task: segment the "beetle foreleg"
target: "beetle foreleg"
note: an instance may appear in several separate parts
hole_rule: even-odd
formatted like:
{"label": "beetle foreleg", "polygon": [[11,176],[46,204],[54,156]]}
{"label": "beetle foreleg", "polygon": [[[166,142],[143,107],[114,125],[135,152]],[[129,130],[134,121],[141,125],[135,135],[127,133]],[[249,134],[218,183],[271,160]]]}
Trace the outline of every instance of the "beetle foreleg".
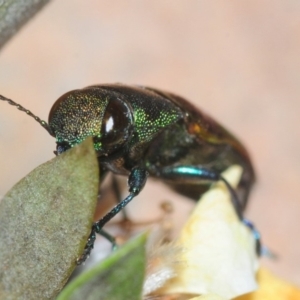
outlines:
{"label": "beetle foreleg", "polygon": [[96,239],[96,233],[100,234],[109,240],[113,244],[113,248],[116,246],[115,239],[102,229],[105,224],[109,221],[127,205],[134,197],[138,195],[143,188],[147,180],[148,172],[144,168],[136,167],[131,172],[128,178],[129,192],[130,194],[118,204],[109,212],[102,218],[98,221],[93,224],[91,233],[86,245],[84,252],[81,257],[77,260],[77,264],[81,264],[87,259],[91,252],[94,247],[94,243]]}
{"label": "beetle foreleg", "polygon": [[148,176],[148,172],[143,168],[135,167],[131,172],[128,178],[129,192],[130,194],[123,200],[118,204],[100,220],[94,224],[97,233],[101,230],[104,225],[109,221],[127,205],[134,197],[138,195],[143,188],[146,182]]}

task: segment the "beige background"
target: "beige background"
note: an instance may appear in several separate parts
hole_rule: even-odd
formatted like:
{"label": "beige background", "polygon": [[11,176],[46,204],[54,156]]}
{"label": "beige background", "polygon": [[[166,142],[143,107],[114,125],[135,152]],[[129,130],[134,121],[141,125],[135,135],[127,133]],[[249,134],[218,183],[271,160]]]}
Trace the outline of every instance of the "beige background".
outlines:
{"label": "beige background", "polygon": [[[53,103],[65,91],[97,83],[121,82],[131,84],[143,84],[169,90],[184,96],[209,113],[237,135],[249,149],[256,167],[258,179],[247,213],[260,229],[265,244],[276,251],[281,258],[276,263],[264,258],[262,262],[281,276],[300,285],[300,245],[299,238],[300,216],[300,139],[299,119],[300,107],[300,2],[295,0],[204,1],[103,1],[56,0],[49,5],[12,40],[2,51],[0,57],[0,92],[29,108],[45,120]],[[0,164],[1,174],[0,195],[4,194],[14,183],[39,164],[53,157],[54,141],[46,132],[31,119],[6,104],[1,103],[0,114]],[[153,199],[162,199],[162,193],[156,184],[148,188],[133,205],[139,211],[138,218],[143,217],[141,211],[158,208]],[[166,198],[171,198],[170,194],[163,194]]]}

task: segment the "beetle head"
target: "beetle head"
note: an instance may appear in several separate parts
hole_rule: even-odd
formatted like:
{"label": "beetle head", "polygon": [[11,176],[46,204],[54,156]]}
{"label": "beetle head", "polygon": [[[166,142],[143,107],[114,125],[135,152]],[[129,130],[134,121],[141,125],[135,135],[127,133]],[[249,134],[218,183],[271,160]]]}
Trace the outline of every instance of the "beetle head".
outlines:
{"label": "beetle head", "polygon": [[59,98],[54,104],[49,115],[49,125],[56,138],[57,146],[57,155],[80,143],[91,135],[94,139],[94,146],[98,156],[106,156],[116,151],[126,143],[132,132],[133,124],[133,115],[131,107],[126,101],[115,94],[96,87],[90,87],[83,89],[70,91]]}

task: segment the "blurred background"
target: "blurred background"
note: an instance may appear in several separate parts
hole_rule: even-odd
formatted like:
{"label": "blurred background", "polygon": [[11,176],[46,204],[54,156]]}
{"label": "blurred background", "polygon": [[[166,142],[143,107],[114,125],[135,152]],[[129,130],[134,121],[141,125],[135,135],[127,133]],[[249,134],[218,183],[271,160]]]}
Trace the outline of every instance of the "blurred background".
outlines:
{"label": "blurred background", "polygon": [[[257,184],[252,194],[246,216],[253,221],[262,233],[264,243],[279,255],[277,262],[264,258],[262,263],[278,275],[300,285],[300,243],[298,239],[300,223],[300,131],[299,127],[300,99],[300,2],[295,0],[195,1],[117,1],[91,0],[83,2],[78,0],[55,1],[50,3],[11,40],[0,53],[0,93],[20,103],[46,121],[53,102],[65,92],[93,84],[118,82],[153,86],[182,95],[215,118],[242,140],[251,154],[257,173]],[[0,168],[1,172],[0,195],[4,195],[10,187],[38,165],[52,158],[56,142],[33,119],[4,103],[0,103]],[[146,187],[145,191],[130,207],[129,214],[144,219],[150,209],[158,210],[156,200],[179,198],[157,182]],[[186,208],[175,211],[185,218],[193,205],[190,201],[181,201]]]}

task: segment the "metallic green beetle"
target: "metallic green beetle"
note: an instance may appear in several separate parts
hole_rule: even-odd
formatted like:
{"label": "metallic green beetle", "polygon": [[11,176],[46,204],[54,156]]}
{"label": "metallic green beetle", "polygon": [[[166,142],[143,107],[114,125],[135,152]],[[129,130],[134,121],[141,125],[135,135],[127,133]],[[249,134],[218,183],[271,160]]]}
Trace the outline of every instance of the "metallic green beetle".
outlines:
{"label": "metallic green beetle", "polygon": [[[241,220],[243,220],[242,213],[246,206],[249,193],[254,182],[254,171],[247,151],[239,141],[219,124],[180,96],[152,88],[117,84],[110,85],[97,85],[71,91],[60,97],[54,104],[50,112],[48,124],[40,119],[18,104],[4,97],[0,97],[36,119],[50,134],[56,138],[57,147],[54,153],[58,155],[81,142],[91,135],[94,140],[94,147],[97,154],[102,179],[107,172],[128,176],[129,195],[99,221],[94,224],[84,253],[79,260],[79,264],[88,257],[92,249],[97,233],[103,233],[102,227],[143,189],[148,176],[158,178],[180,193],[198,201],[200,195],[212,182],[223,180],[232,194],[233,203]],[[243,174],[235,192],[220,174],[230,166],[235,164],[240,165],[243,169]],[[250,222],[244,221],[254,230],[259,249],[259,235]]]}

